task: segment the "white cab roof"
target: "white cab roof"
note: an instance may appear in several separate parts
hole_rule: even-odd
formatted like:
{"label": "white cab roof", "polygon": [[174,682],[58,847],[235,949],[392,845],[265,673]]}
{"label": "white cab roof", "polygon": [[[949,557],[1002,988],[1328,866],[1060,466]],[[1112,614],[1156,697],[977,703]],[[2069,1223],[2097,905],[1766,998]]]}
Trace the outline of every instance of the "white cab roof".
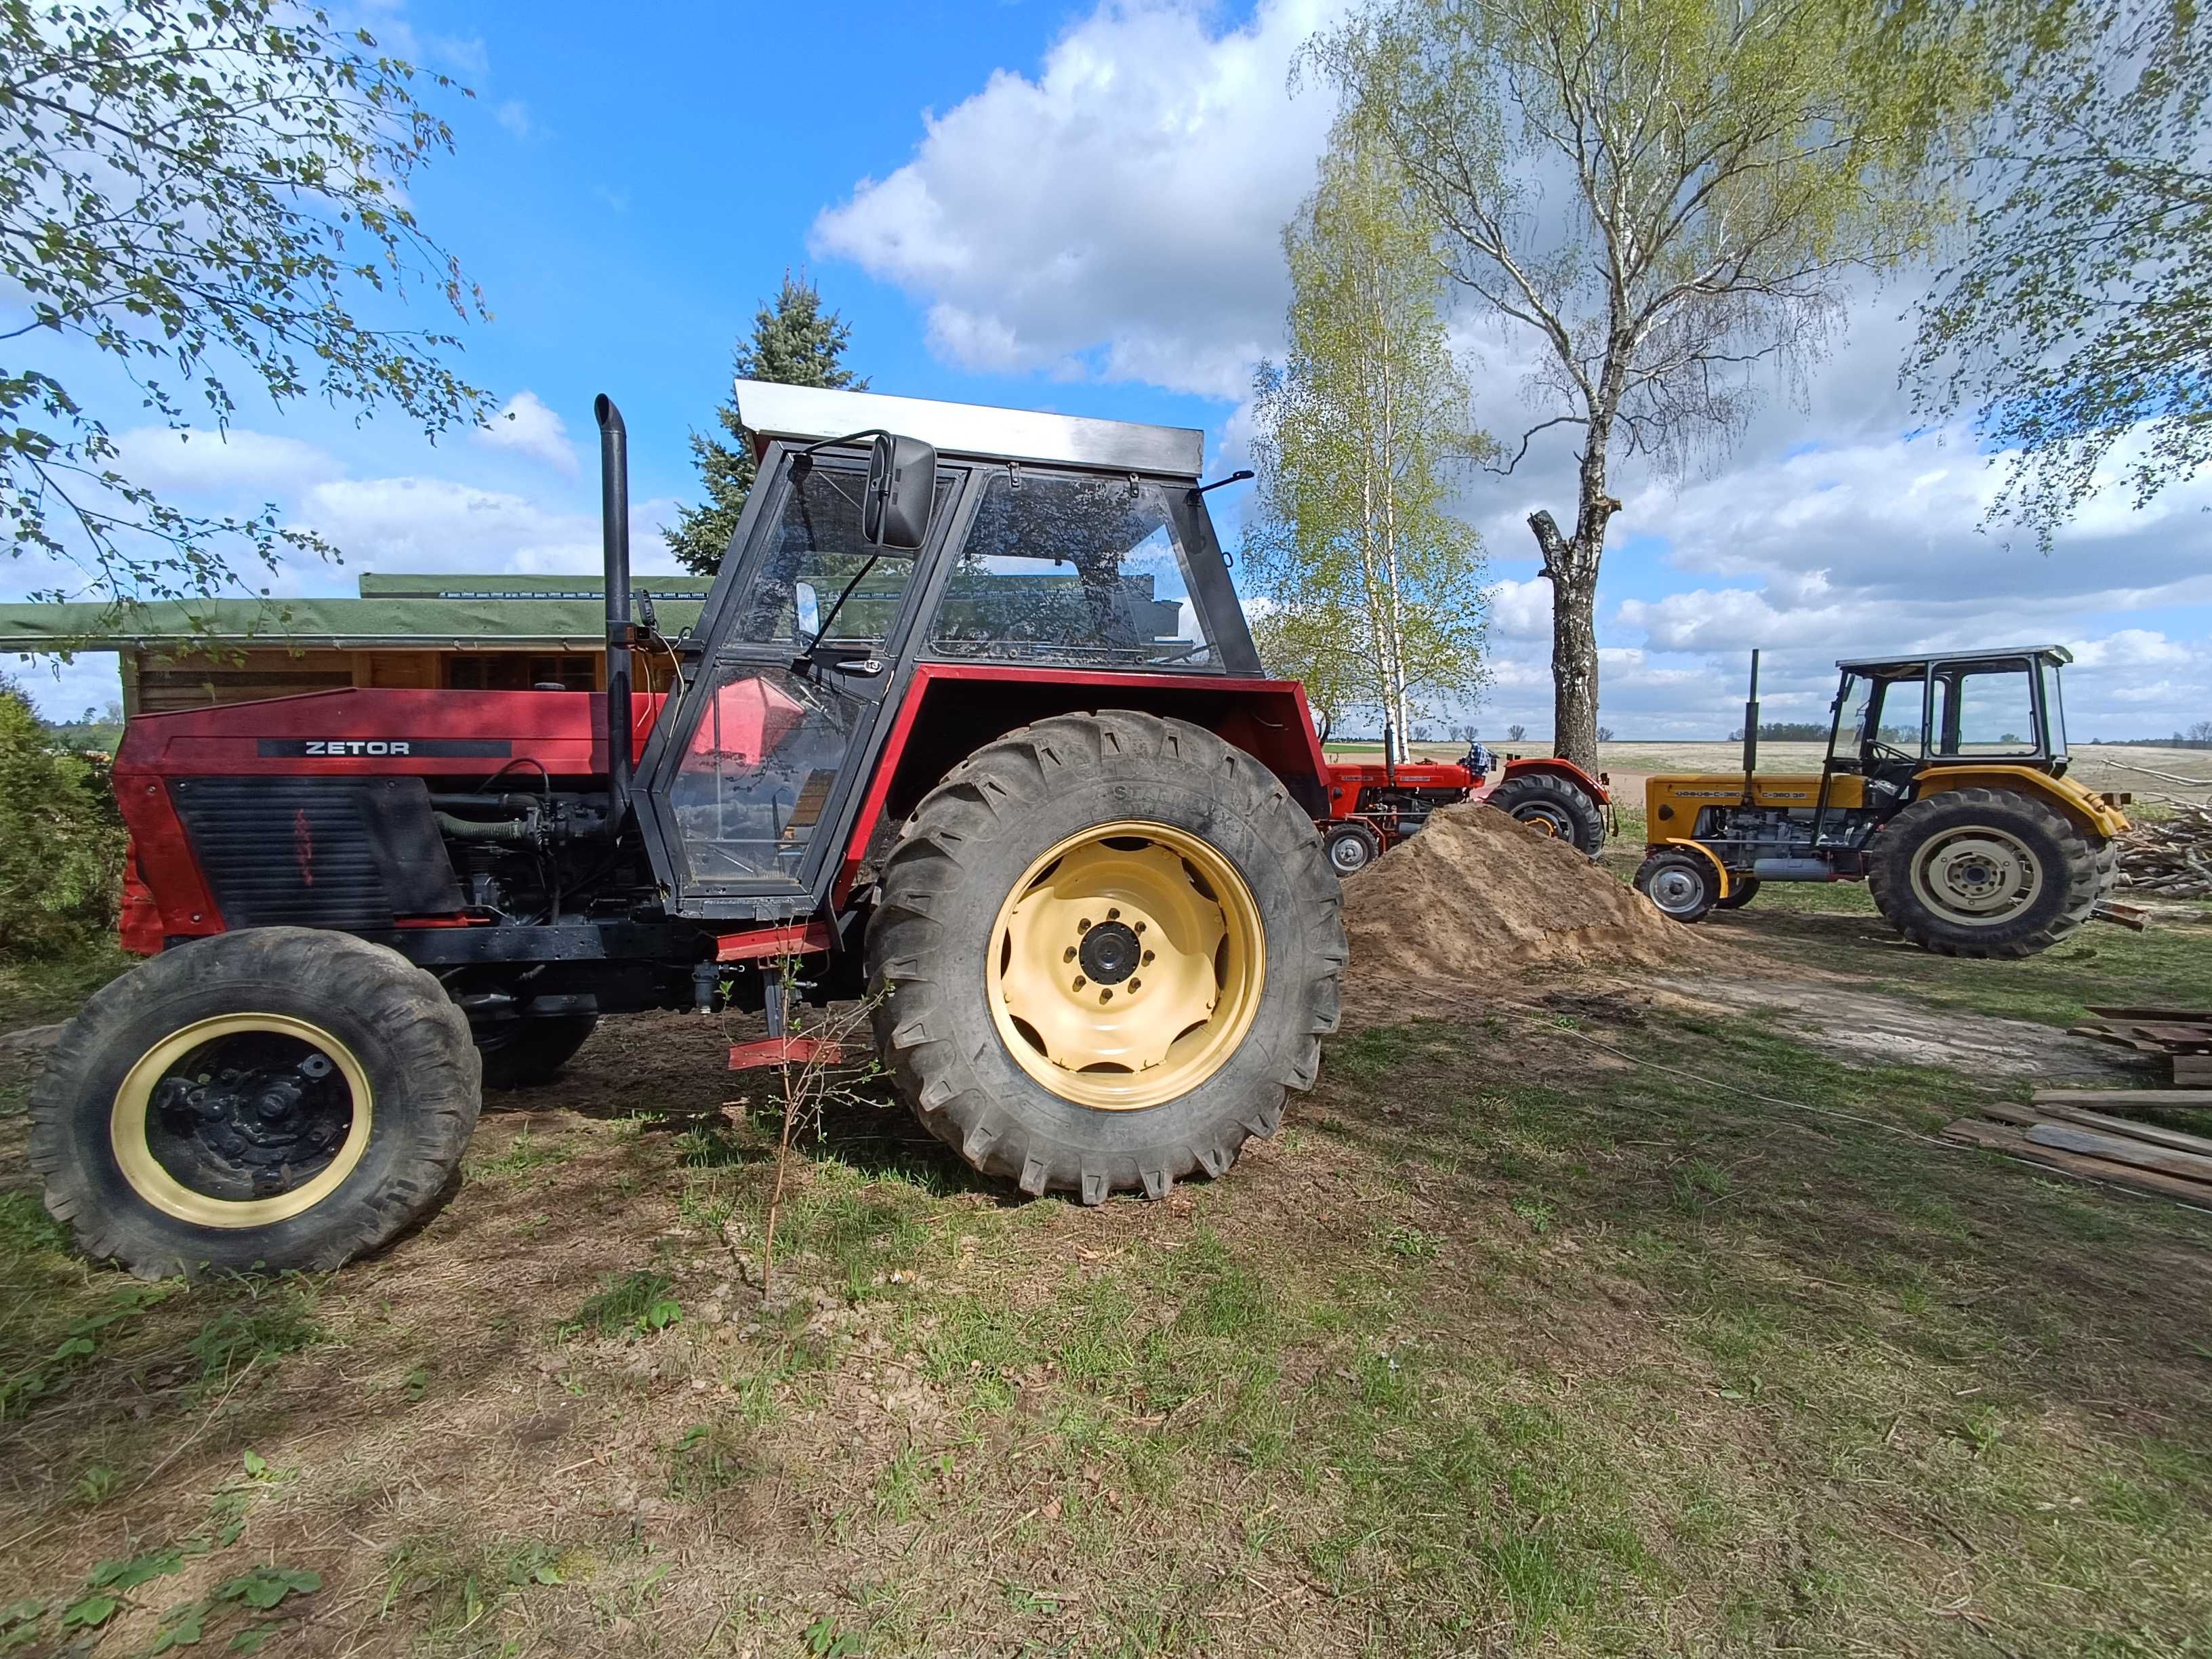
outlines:
{"label": "white cab roof", "polygon": [[1203,466],[1203,433],[1194,429],[899,397],[873,392],[825,390],[739,379],[734,386],[741,422],[763,447],[771,438],[811,442],[877,428],[920,439],[944,453],[1197,478]]}

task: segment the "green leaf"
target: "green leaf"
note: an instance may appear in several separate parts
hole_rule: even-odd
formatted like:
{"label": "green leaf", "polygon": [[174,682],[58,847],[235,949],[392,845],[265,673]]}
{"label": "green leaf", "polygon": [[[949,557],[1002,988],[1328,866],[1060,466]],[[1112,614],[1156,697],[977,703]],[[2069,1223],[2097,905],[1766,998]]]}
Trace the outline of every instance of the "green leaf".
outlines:
{"label": "green leaf", "polygon": [[267,1473],[269,1466],[265,1459],[249,1448],[243,1454],[243,1465],[248,1475],[257,1478],[264,1477]]}
{"label": "green leaf", "polygon": [[663,1297],[655,1301],[647,1307],[641,1317],[641,1322],[646,1329],[659,1331],[677,1322],[681,1316],[680,1304],[672,1298]]}
{"label": "green leaf", "polygon": [[26,1597],[0,1607],[0,1629],[10,1625],[35,1620],[43,1615],[47,1605],[43,1600],[33,1597]]}
{"label": "green leaf", "polygon": [[277,1627],[271,1625],[258,1625],[237,1632],[230,1640],[229,1648],[234,1651],[247,1654],[257,1652],[268,1640]]}
{"label": "green leaf", "polygon": [[61,1625],[64,1629],[77,1628],[87,1629],[94,1628],[105,1623],[121,1606],[121,1597],[104,1593],[95,1593],[83,1597],[70,1605],[62,1615]]}
{"label": "green leaf", "polygon": [[100,1563],[94,1568],[87,1582],[94,1588],[126,1591],[159,1577],[177,1571],[181,1564],[181,1550],[173,1547],[128,1559],[113,1559]]}
{"label": "green leaf", "polygon": [[157,1656],[179,1647],[197,1645],[204,1638],[204,1623],[210,1605],[203,1601],[189,1603],[165,1616],[167,1620],[149,1652]]}
{"label": "green leaf", "polygon": [[312,1571],[293,1570],[270,1566],[258,1566],[220,1585],[215,1592],[216,1600],[241,1601],[246,1606],[264,1610],[276,1607],[293,1593],[310,1593],[320,1588],[320,1576]]}

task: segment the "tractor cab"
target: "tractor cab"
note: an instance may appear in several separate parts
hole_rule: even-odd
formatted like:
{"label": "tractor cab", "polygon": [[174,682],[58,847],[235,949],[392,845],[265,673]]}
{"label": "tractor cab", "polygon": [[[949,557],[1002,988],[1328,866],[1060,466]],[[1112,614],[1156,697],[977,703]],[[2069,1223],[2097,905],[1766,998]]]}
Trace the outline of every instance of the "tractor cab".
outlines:
{"label": "tractor cab", "polygon": [[[758,458],[759,477],[695,631],[671,645],[685,663],[686,691],[641,763],[638,799],[660,878],[685,915],[795,917],[815,909],[850,872],[846,857],[855,827],[879,806],[867,793],[891,729],[936,683],[994,680],[1001,689],[988,701],[1006,730],[1038,714],[1097,702],[1108,687],[1178,705],[1231,674],[1255,679],[1261,670],[1199,489],[1199,433],[741,380],[737,395]],[[994,734],[963,714],[958,740],[969,744]],[[931,719],[918,732],[925,744],[950,739]],[[1073,690],[1080,676],[1097,677],[1088,695]]]}
{"label": "tractor cab", "polygon": [[2072,654],[2061,645],[2044,645],[1926,656],[1843,661],[1826,763],[1829,776],[1864,776],[1869,794],[1904,799],[1927,769],[1999,763],[2029,767],[2054,778],[2063,776],[2068,763],[2059,677]]}

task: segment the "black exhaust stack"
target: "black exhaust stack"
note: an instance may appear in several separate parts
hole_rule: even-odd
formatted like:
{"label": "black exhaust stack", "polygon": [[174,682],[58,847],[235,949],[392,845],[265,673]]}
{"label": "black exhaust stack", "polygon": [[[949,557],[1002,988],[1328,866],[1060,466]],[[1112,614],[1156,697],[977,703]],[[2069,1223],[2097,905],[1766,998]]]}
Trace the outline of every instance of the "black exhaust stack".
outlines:
{"label": "black exhaust stack", "polygon": [[1749,688],[1745,710],[1742,768],[1744,775],[1743,805],[1748,807],[1754,799],[1753,774],[1757,762],[1759,716],[1759,651],[1755,648],[1752,653]]}
{"label": "black exhaust stack", "polygon": [[602,393],[595,398],[594,410],[601,437],[602,507],[606,629],[606,712],[611,834],[620,834],[629,811],[634,769],[632,628],[630,605],[626,429],[621,413],[611,398]]}

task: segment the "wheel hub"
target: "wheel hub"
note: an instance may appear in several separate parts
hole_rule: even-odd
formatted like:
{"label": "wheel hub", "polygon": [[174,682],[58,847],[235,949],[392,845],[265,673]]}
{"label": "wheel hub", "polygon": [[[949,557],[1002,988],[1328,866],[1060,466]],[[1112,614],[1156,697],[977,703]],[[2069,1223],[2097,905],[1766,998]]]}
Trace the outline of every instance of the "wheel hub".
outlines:
{"label": "wheel hub", "polygon": [[1132,926],[1115,919],[1099,924],[1081,933],[1078,956],[1086,978],[1101,986],[1115,986],[1130,978],[1139,964],[1144,947]]}
{"label": "wheel hub", "polygon": [[1702,885],[1691,872],[1679,868],[1662,870],[1650,882],[1650,895],[1658,908],[1669,914],[1679,914],[1693,908],[1702,892]]}
{"label": "wheel hub", "polygon": [[199,1022],[158,1044],[134,1066],[117,1094],[110,1142],[121,1172],[148,1201],[179,1218],[218,1227],[258,1226],[299,1212],[318,1202],[346,1177],[366,1148],[369,1122],[367,1078],[344,1048],[313,1025],[281,1015],[243,1015]]}
{"label": "wheel hub", "polygon": [[1972,927],[2002,923],[2033,902],[2042,890],[2042,870],[2029,849],[2009,834],[1993,828],[1974,825],[1937,837],[1922,849],[1911,869],[1912,883],[1924,903],[1954,921]]}
{"label": "wheel hub", "polygon": [[993,932],[987,982],[993,1013],[1008,1051],[1030,1076],[1061,1097],[1101,1109],[1128,1109],[1161,1103],[1196,1087],[1234,1052],[1257,1009],[1266,951],[1257,908],[1242,878],[1217,849],[1191,834],[1164,825],[1131,822],[1101,826],[1062,842],[1034,864],[1002,906]]}

